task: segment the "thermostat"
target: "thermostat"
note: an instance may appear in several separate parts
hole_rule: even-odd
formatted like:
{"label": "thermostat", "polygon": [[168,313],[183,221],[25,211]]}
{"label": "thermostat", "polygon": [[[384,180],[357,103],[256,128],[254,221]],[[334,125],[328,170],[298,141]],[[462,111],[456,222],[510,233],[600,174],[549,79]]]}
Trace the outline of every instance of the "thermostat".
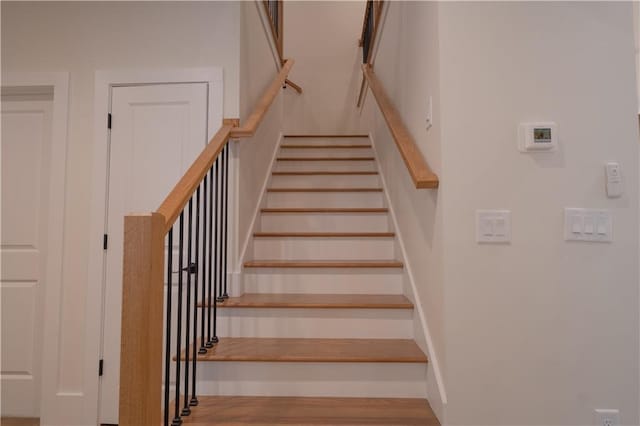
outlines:
{"label": "thermostat", "polygon": [[538,123],[521,123],[519,127],[518,136],[518,140],[519,150],[523,152],[550,151],[555,151],[557,148],[557,127],[555,123],[551,122],[540,122]]}

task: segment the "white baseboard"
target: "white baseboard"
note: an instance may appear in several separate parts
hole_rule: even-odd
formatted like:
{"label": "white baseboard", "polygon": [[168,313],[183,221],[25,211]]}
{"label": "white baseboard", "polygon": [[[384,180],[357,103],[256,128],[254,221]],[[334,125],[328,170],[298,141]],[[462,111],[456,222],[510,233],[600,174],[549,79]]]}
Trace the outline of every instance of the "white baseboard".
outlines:
{"label": "white baseboard", "polygon": [[408,258],[400,229],[397,220],[393,205],[390,198],[385,176],[380,164],[375,141],[371,133],[368,134],[373,148],[375,160],[378,168],[380,178],[384,191],[385,200],[387,204],[395,233],[396,233],[398,246],[400,250],[401,257],[409,284],[409,288],[412,293],[412,299],[416,301],[415,306],[419,322],[414,329],[422,329],[423,336],[417,336],[417,342],[420,343],[420,337],[423,337],[433,377],[435,379],[438,396],[439,401],[431,401],[432,405],[437,404],[440,413],[442,413],[442,408],[447,402],[447,397],[442,374],[436,354],[433,348],[433,343],[424,312],[418,295],[416,283],[413,275],[411,266],[408,261]]}

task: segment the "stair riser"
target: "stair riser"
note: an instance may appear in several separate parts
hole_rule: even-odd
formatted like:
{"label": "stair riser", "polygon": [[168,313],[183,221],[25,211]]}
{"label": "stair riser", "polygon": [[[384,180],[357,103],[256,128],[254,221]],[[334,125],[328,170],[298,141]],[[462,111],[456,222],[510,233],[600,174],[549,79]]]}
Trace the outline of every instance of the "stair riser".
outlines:
{"label": "stair riser", "polygon": [[224,308],[219,310],[218,327],[218,335],[222,337],[266,337],[289,338],[401,338],[408,339],[413,338],[412,310],[406,309],[339,309],[253,308]]}
{"label": "stair riser", "polygon": [[376,166],[374,161],[276,161],[276,163],[274,171],[339,171],[343,172],[348,171],[376,171]]}
{"label": "stair riser", "polygon": [[380,180],[377,175],[285,175],[287,176],[274,175],[271,180],[270,187],[279,188],[352,188],[356,187],[377,188],[381,188]]}
{"label": "stair riser", "polygon": [[387,397],[426,398],[426,364],[374,363],[286,363],[223,362],[208,363],[203,362],[198,364],[198,395],[223,395],[314,396],[357,397]]}
{"label": "stair riser", "polygon": [[403,278],[402,269],[381,269],[377,270],[367,269],[362,270],[330,268],[307,269],[281,268],[253,268],[245,269],[243,275],[244,291],[248,293],[281,293],[356,294],[403,294]]}
{"label": "stair riser", "polygon": [[362,260],[394,260],[394,243],[392,238],[311,238],[287,237],[285,238],[255,238],[253,245],[253,259],[284,260],[328,260],[339,259]]}
{"label": "stair riser", "polygon": [[335,158],[336,157],[340,158],[349,157],[373,157],[374,155],[372,148],[316,148],[318,149],[308,148],[299,149],[293,148],[280,148],[278,157],[314,158],[323,157]]}
{"label": "stair riser", "polygon": [[302,138],[293,138],[285,137],[284,145],[290,144],[301,145],[337,145],[370,144],[370,140],[366,137],[358,138],[360,137],[344,138],[324,138],[320,137]]}
{"label": "stair riser", "polygon": [[357,208],[384,207],[383,202],[383,196],[381,192],[277,192],[269,192],[267,196],[267,207],[296,207],[307,208],[311,207],[340,208]]}
{"label": "stair riser", "polygon": [[389,222],[387,213],[367,213],[363,214],[345,213],[336,214],[324,213],[285,214],[281,213],[277,214],[263,213],[261,216],[260,230],[266,232],[325,232],[329,231],[334,232],[384,232],[389,231]]}

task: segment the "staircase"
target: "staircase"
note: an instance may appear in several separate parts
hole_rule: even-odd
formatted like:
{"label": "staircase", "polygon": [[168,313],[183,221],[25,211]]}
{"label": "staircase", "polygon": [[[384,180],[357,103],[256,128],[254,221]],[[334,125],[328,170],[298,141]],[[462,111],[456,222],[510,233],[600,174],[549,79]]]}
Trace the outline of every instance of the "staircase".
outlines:
{"label": "staircase", "polygon": [[384,425],[439,425],[426,400],[426,356],[414,341],[413,304],[403,293],[403,263],[397,256],[399,252],[370,141],[365,137],[285,137],[280,148],[244,264],[244,294],[219,303],[218,334],[220,342],[198,358],[199,407],[183,419],[184,424],[203,425],[207,424]]}

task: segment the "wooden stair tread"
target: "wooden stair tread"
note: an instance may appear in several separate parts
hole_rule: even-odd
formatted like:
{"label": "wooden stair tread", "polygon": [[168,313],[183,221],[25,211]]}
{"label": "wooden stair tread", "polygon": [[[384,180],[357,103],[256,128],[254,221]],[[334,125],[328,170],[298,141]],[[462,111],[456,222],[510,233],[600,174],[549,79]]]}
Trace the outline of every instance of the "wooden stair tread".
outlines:
{"label": "wooden stair tread", "polygon": [[349,188],[333,188],[326,187],[322,188],[267,188],[267,192],[381,192],[384,190],[381,188],[355,188],[357,187]]}
{"label": "wooden stair tread", "polygon": [[286,138],[368,138],[368,135],[356,134],[347,134],[343,135],[331,134],[318,134],[314,135],[304,134],[291,134],[283,136]]}
{"label": "wooden stair tread", "polygon": [[290,171],[288,172],[276,171],[271,174],[277,176],[327,176],[350,175],[377,175],[380,174],[376,171]]}
{"label": "wooden stair tread", "polygon": [[5,426],[40,426],[40,419],[31,417],[0,417],[0,425]]}
{"label": "wooden stair tread", "polygon": [[278,157],[276,161],[373,161],[376,159],[373,157]]}
{"label": "wooden stair tread", "polygon": [[260,213],[269,213],[273,214],[284,213],[355,213],[388,213],[388,208],[262,208]]}
{"label": "wooden stair tread", "polygon": [[359,149],[372,148],[372,145],[368,144],[346,144],[342,145],[338,144],[314,145],[302,144],[287,144],[285,145],[281,145],[281,148],[288,149]]}
{"label": "wooden stair tread", "polygon": [[[204,354],[198,354],[198,361],[231,361],[254,362],[332,362],[349,363],[353,362],[364,363],[427,363],[427,357],[412,339],[356,339],[308,338],[267,338],[245,337],[221,337],[218,343],[211,348]],[[183,359],[185,351],[180,355]]]}
{"label": "wooden stair tread", "polygon": [[396,260],[252,260],[244,262],[244,267],[251,268],[403,268],[403,263]]}
{"label": "wooden stair tread", "polygon": [[195,426],[222,425],[230,426],[253,425],[279,425],[320,426],[375,425],[379,426],[404,425],[439,426],[440,424],[426,399],[410,398],[354,398],[322,397],[276,397],[254,396],[198,396],[199,404],[193,408],[190,416],[182,417],[183,424]]}
{"label": "wooden stair tread", "polygon": [[294,238],[298,237],[303,238],[391,238],[395,236],[395,233],[391,232],[256,232],[252,235],[257,238],[269,238],[290,237]]}
{"label": "wooden stair tread", "polygon": [[380,295],[358,294],[314,294],[292,293],[246,293],[241,296],[228,298],[224,302],[218,303],[218,307],[233,308],[310,308],[333,309],[413,309],[413,305],[410,300],[403,295]]}

